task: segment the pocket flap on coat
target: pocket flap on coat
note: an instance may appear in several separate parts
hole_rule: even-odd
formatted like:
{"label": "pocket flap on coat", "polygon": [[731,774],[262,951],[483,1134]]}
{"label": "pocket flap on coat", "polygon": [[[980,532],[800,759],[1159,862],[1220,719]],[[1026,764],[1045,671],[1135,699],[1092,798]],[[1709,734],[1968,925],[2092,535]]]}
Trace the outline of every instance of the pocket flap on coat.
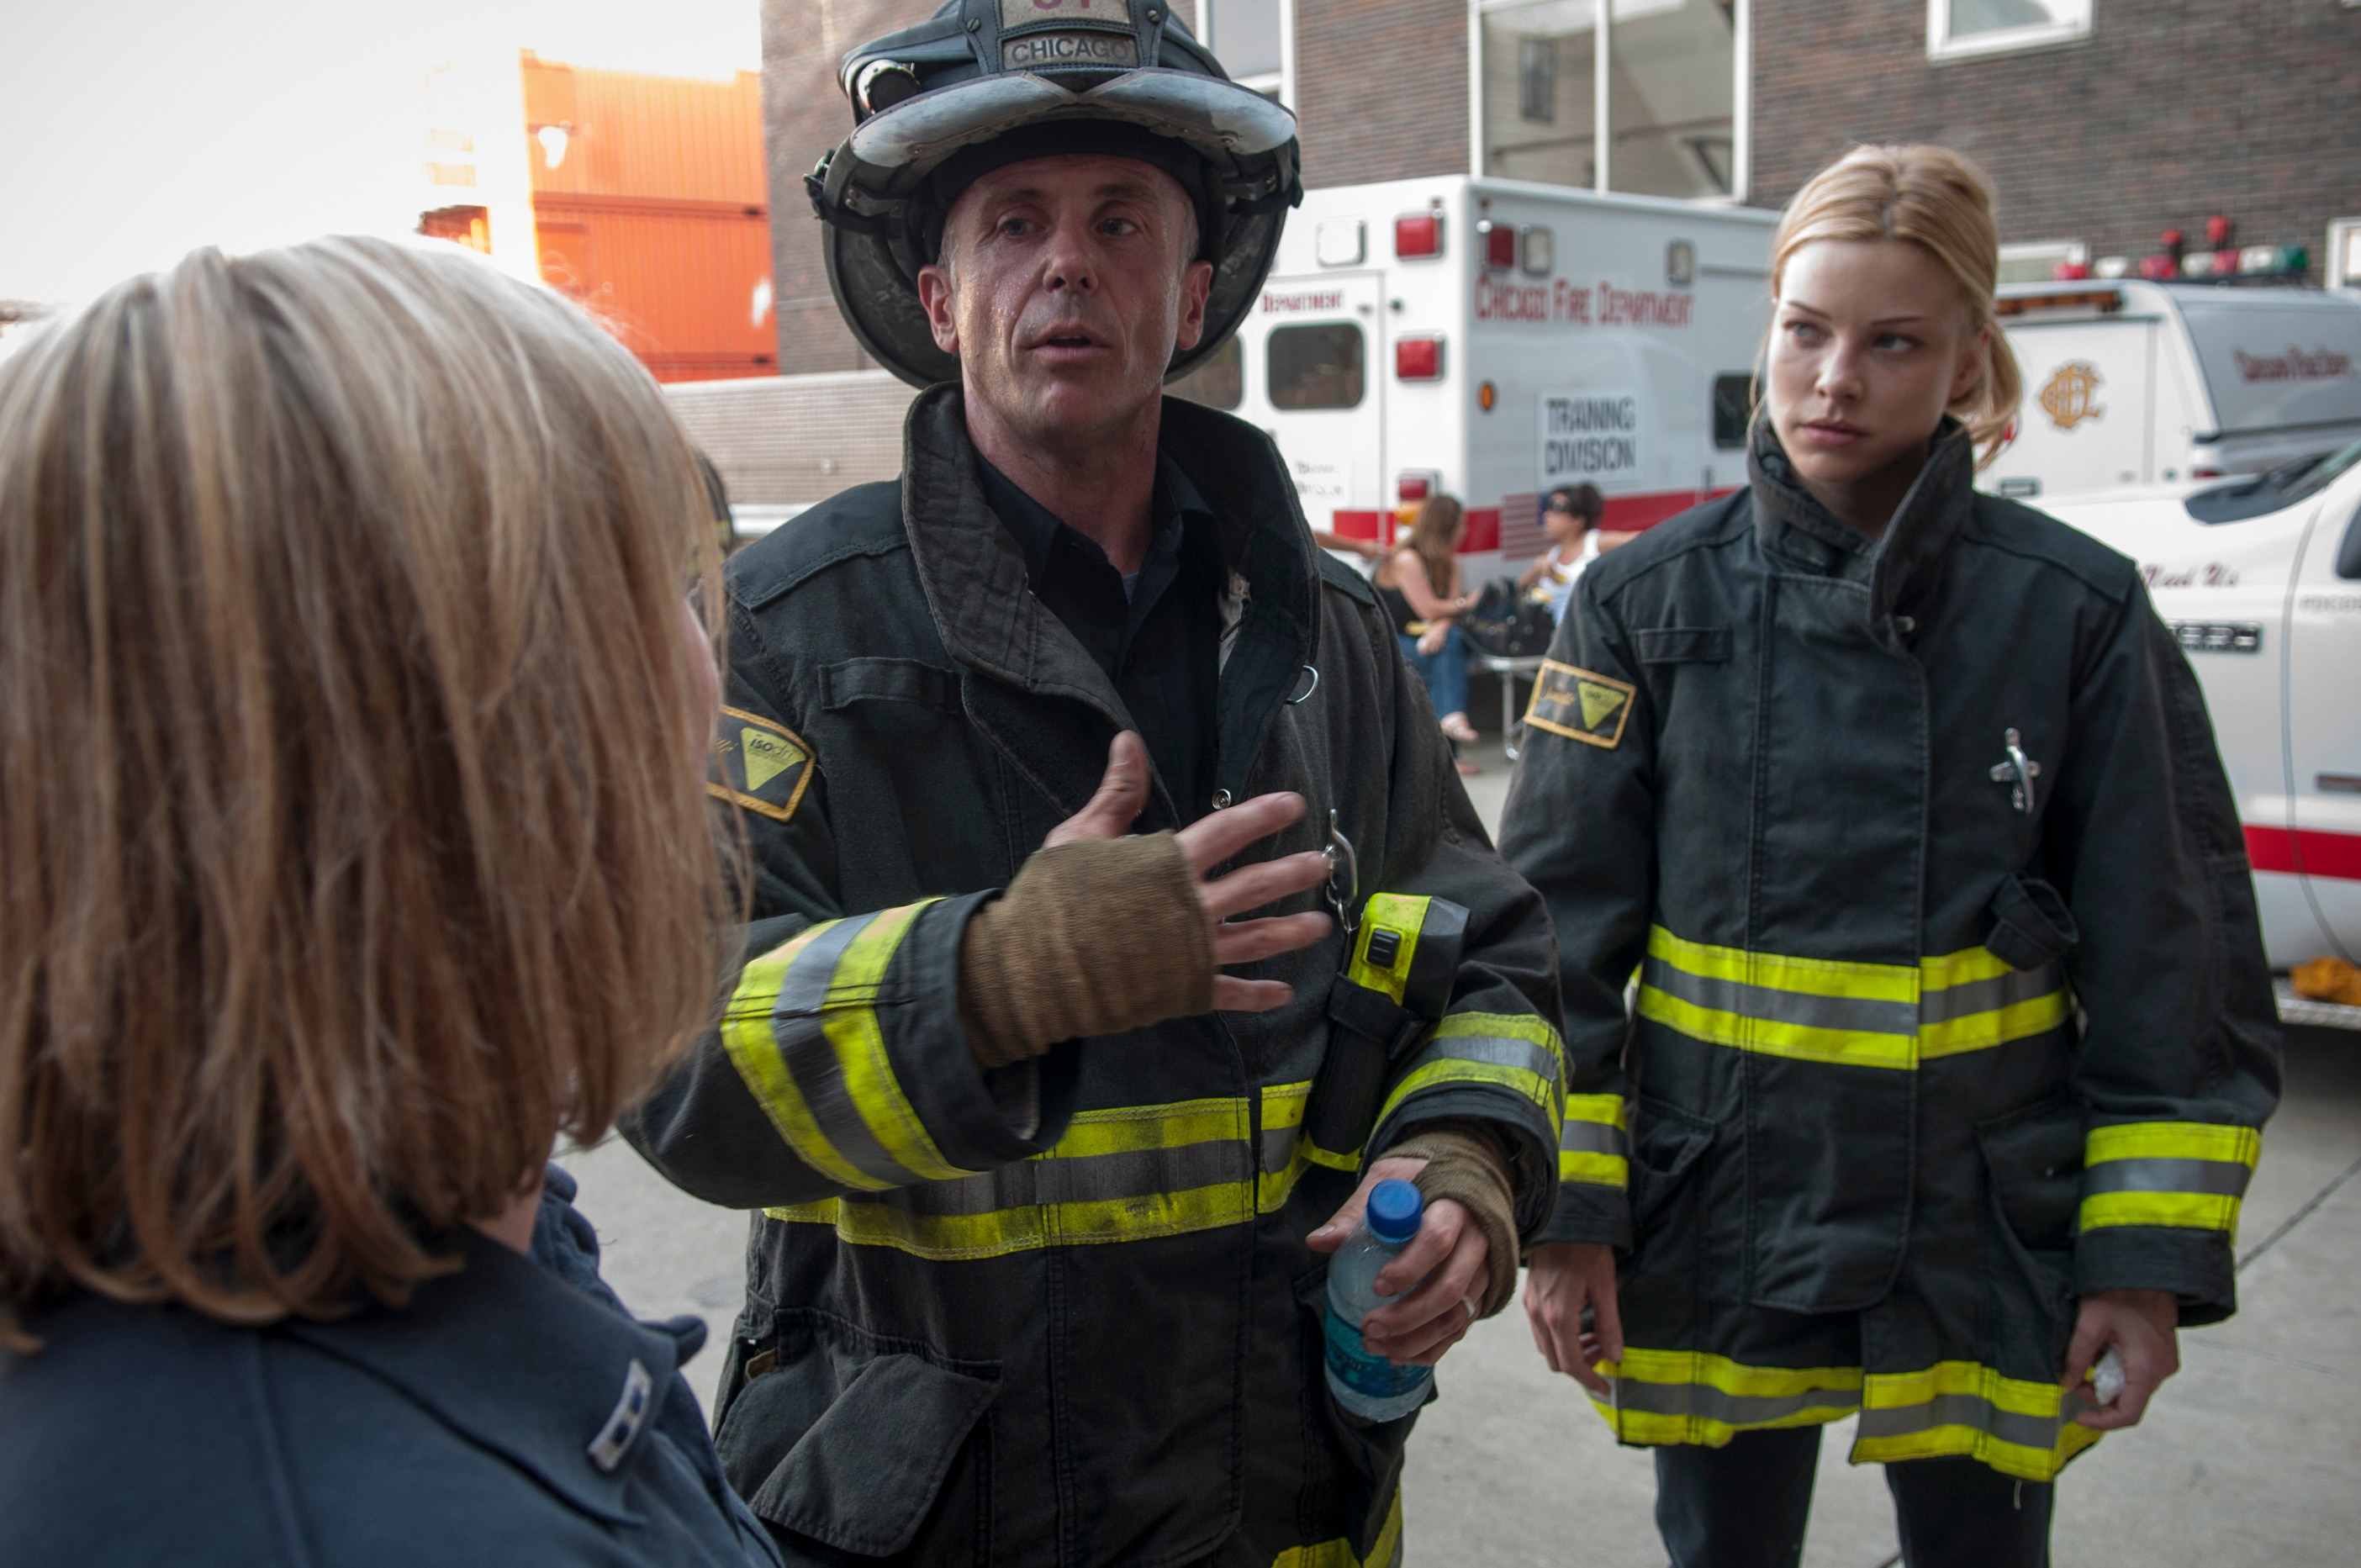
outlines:
{"label": "pocket flap on coat", "polygon": [[[970,1431],[997,1393],[996,1383],[945,1369],[911,1354],[881,1354],[863,1366],[746,1498],[756,1516],[844,1551],[884,1557],[904,1550],[913,1541]],[[755,1397],[771,1377],[756,1379],[740,1397],[741,1404]],[[731,1409],[731,1424],[761,1415]]]}
{"label": "pocket flap on coat", "polygon": [[1714,627],[1667,627],[1637,629],[1633,633],[1635,650],[1642,663],[1698,663],[1726,662],[1731,655],[1731,632],[1727,626]]}
{"label": "pocket flap on coat", "polygon": [[2013,875],[2003,883],[1990,907],[1996,923],[1985,944],[1988,949],[2015,970],[2031,970],[2060,957],[2079,942],[2079,927],[2060,894],[2044,880]]}
{"label": "pocket flap on coat", "polygon": [[916,660],[868,656],[829,664],[821,671],[824,709],[833,711],[865,699],[913,703],[950,712],[961,711],[959,674],[955,672]]}

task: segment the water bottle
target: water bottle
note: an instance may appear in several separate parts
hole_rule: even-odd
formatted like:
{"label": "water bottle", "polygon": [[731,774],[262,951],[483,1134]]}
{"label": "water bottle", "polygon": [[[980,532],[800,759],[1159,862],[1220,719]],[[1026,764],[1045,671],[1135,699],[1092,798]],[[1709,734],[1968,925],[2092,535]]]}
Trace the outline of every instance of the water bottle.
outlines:
{"label": "water bottle", "polygon": [[1373,1421],[1389,1421],[1410,1414],[1425,1402],[1432,1382],[1432,1368],[1422,1365],[1399,1365],[1365,1349],[1360,1324],[1369,1312],[1409,1293],[1410,1286],[1394,1297],[1379,1297],[1373,1285],[1377,1275],[1418,1233],[1423,1211],[1422,1198],[1411,1182],[1388,1179],[1372,1189],[1364,1218],[1332,1258],[1328,1273],[1328,1300],[1325,1325],[1325,1372],[1329,1389],[1344,1410]]}

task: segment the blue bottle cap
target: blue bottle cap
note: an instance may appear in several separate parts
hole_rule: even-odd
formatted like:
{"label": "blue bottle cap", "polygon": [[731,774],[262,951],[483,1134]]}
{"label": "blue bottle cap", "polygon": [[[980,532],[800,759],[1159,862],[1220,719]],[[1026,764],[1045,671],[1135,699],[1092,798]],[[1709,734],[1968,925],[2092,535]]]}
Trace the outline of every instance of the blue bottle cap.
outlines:
{"label": "blue bottle cap", "polygon": [[1374,1236],[1390,1244],[1406,1243],[1417,1234],[1422,1214],[1423,1199],[1412,1183],[1400,1179],[1386,1179],[1373,1189],[1367,1206],[1366,1220]]}

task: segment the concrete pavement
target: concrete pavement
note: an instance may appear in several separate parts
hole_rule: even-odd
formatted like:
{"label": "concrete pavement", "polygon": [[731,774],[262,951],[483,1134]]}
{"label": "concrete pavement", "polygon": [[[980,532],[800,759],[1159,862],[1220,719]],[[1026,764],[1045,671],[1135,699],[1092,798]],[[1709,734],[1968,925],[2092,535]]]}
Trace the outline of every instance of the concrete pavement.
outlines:
{"label": "concrete pavement", "polygon": [[[2181,1337],[2183,1365],[2138,1430],[2112,1435],[2071,1468],[2060,1486],[2053,1555],[2059,1568],[2318,1568],[2361,1563],[2361,1035],[2308,1028],[2290,1032],[2287,1098],[2269,1128],[2242,1220],[2239,1317]],[[1665,1560],[1652,1526],[1653,1463],[1644,1452],[1619,1449],[1570,1380],[1547,1373],[1516,1306],[1477,1329],[1442,1366],[1440,1400],[1420,1419],[1406,1474],[1407,1561],[1416,1564],[1584,1565],[1654,1568]],[[746,1220],[676,1193],[617,1140],[599,1147],[559,1156],[581,1182],[580,1206],[600,1230],[609,1280],[642,1316],[702,1315],[716,1342],[688,1370],[705,1399],[740,1296]],[[1896,1539],[1881,1470],[1845,1463],[1850,1422],[1827,1431],[1806,1568],[1880,1568],[1895,1561]],[[1487,825],[1497,824],[1510,773],[1496,741],[1469,752],[1484,770],[1467,782]]]}

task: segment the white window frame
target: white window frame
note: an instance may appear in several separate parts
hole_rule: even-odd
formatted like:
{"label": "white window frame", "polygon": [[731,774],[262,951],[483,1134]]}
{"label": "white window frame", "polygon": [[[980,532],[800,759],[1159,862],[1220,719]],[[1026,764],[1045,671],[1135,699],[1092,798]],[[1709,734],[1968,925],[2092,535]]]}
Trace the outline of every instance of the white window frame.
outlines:
{"label": "white window frame", "polygon": [[1950,22],[1952,0],[1927,0],[1927,55],[1931,61],[1969,59],[2076,42],[2090,37],[2096,0],[2082,0],[2080,18],[2050,24],[2029,24],[1952,38]]}
{"label": "white window frame", "polygon": [[[1726,195],[1693,199],[1700,206],[1737,206],[1747,202],[1752,178],[1752,86],[1753,54],[1752,0],[1732,0],[1731,191]],[[1613,52],[1613,0],[1597,0],[1596,37],[1593,52],[1594,189],[1602,193],[1611,191],[1613,137],[1610,97]],[[1485,160],[1483,18],[1485,12],[1515,4],[1517,0],[1467,0],[1468,119],[1469,174],[1477,179],[1487,178]],[[1290,29],[1288,41],[1291,49],[1292,0],[1287,0]]]}
{"label": "white window frame", "polygon": [[[1297,0],[1278,0],[1280,57],[1280,68],[1275,72],[1261,72],[1232,79],[1255,92],[1276,93],[1279,104],[1291,111],[1296,107],[1297,55],[1296,41]],[[1196,38],[1220,58],[1220,41],[1212,36],[1212,0],[1193,0],[1191,17]]]}

